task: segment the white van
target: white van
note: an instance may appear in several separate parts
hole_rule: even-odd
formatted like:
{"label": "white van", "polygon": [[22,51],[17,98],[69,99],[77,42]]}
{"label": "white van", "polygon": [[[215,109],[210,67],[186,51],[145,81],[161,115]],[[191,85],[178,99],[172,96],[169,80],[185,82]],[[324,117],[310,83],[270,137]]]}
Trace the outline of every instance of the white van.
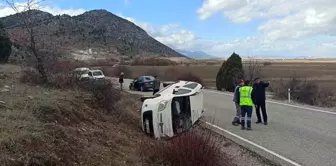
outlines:
{"label": "white van", "polygon": [[203,88],[201,84],[194,82],[182,81],[178,82],[167,86],[157,93],[152,97],[143,97],[142,100],[143,102],[141,110],[141,116],[142,128],[145,133],[156,138],[165,137],[172,137],[177,134],[187,130],[199,120],[202,115],[204,111],[203,104],[203,94],[202,90]]}
{"label": "white van", "polygon": [[90,70],[91,69],[84,67],[80,67],[82,68],[76,68],[74,71],[74,77],[79,80],[82,80],[89,79],[89,75],[88,74]]}
{"label": "white van", "polygon": [[105,79],[104,73],[100,70],[90,70],[88,74],[90,79],[93,80],[100,80]]}

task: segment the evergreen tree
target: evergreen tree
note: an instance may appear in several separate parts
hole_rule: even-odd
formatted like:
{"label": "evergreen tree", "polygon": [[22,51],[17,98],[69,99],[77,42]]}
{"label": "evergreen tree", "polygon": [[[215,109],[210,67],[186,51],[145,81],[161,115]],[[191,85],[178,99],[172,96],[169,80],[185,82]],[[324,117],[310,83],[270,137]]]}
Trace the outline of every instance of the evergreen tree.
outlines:
{"label": "evergreen tree", "polygon": [[235,83],[237,80],[238,79],[243,79],[243,71],[242,60],[240,56],[234,52],[226,61],[224,61],[222,65],[217,74],[216,81],[216,86],[217,90],[221,90],[223,89],[227,91],[233,92],[235,88]]}

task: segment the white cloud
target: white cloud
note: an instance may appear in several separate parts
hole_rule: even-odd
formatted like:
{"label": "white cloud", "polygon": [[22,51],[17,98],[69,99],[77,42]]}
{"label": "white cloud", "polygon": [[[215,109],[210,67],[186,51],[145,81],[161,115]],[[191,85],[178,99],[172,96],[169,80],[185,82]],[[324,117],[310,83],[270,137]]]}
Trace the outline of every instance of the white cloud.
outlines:
{"label": "white cloud", "polygon": [[[204,20],[220,12],[235,23],[246,23],[254,19],[263,18],[267,20],[258,27],[259,35],[228,41],[217,42],[201,39],[192,31],[184,29],[180,26],[176,24],[169,24],[161,26],[155,26],[149,23],[137,20],[131,17],[120,16],[136,24],[157,40],[175,49],[182,49],[192,51],[204,51],[207,53],[223,57],[229,56],[234,51],[243,56],[304,56],[327,57],[335,57],[334,52],[336,52],[336,11],[336,0],[233,0],[206,0],[203,5],[197,12],[200,18]],[[56,15],[61,14],[77,15],[85,12],[85,9],[64,9],[48,5],[41,5],[36,7],[42,10]],[[7,16],[15,12],[9,8],[0,3],[0,17]],[[324,40],[324,36],[329,36],[328,40]],[[22,11],[23,7],[18,9]]]}
{"label": "white cloud", "polygon": [[[265,20],[257,29],[259,35],[248,39],[242,39],[237,42],[220,43],[212,47],[212,53],[219,53],[223,51],[238,49],[247,54],[273,54],[284,55],[287,53],[296,56],[335,57],[336,31],[336,0],[247,0],[204,0],[203,4],[197,11],[198,16],[201,20],[205,20],[217,13],[221,13],[235,24],[244,24],[260,18]],[[332,41],[321,40],[317,41],[316,38],[328,38]]]}
{"label": "white cloud", "polygon": [[124,0],[124,2],[126,5],[130,4],[130,0]]}
{"label": "white cloud", "polygon": [[[32,9],[37,9],[50,13],[54,15],[65,14],[72,16],[78,15],[83,13],[86,11],[83,9],[63,9],[55,6],[51,6],[40,4],[38,5],[34,5],[33,4]],[[16,13],[13,9],[6,4],[0,4],[0,17],[3,17],[14,14]],[[16,3],[15,5],[19,11],[20,12],[24,11],[26,7],[26,4],[24,3]]]}
{"label": "white cloud", "polygon": [[[125,17],[121,15],[121,16],[137,25],[147,31],[147,33],[159,41],[173,48],[194,51],[204,51],[210,54],[221,57],[227,57],[235,51],[244,57],[252,56],[255,57],[294,57],[310,56],[321,57],[334,57],[334,53],[336,50],[336,40],[330,39],[332,41],[326,42],[322,39],[316,44],[313,42],[309,43],[305,40],[290,41],[282,40],[272,40],[267,36],[263,35],[259,36],[247,37],[243,39],[237,39],[232,41],[222,42],[218,42],[201,39],[191,31],[184,29],[178,25],[172,24],[156,27],[148,23],[139,21],[130,17]],[[263,30],[263,31],[272,30],[265,26]],[[313,18],[311,22],[315,22]]]}
{"label": "white cloud", "polygon": [[234,23],[248,23],[254,19],[263,18],[269,20],[259,26],[258,30],[262,32],[268,40],[291,39],[296,39],[320,35],[336,35],[336,0],[259,0],[205,0],[201,8],[197,10],[200,19],[204,20],[219,12],[223,12],[224,16],[230,19]]}
{"label": "white cloud", "polygon": [[134,18],[128,17],[126,17],[121,14],[118,15],[134,23],[143,29],[151,36],[157,40],[165,44],[174,48],[181,49],[183,49],[192,48],[193,43],[197,38],[195,34],[190,31],[181,28],[179,25],[175,24],[170,24],[157,27],[145,22],[138,21]]}

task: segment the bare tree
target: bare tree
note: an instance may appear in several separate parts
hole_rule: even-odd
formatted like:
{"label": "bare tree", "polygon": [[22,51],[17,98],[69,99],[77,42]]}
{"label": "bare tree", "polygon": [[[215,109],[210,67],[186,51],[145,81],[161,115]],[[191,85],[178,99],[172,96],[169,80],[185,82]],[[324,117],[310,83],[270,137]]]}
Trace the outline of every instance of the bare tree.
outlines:
{"label": "bare tree", "polygon": [[248,60],[244,62],[243,68],[244,70],[244,75],[246,79],[253,80],[254,78],[259,77],[261,76],[261,72],[263,64],[261,63],[256,59],[248,58]]}
{"label": "bare tree", "polygon": [[14,0],[2,0],[16,12],[18,17],[22,23],[24,27],[25,35],[26,33],[25,37],[27,37],[27,46],[37,61],[36,67],[40,75],[43,82],[46,83],[48,82],[46,71],[43,64],[43,60],[42,56],[37,47],[36,36],[34,28],[34,22],[32,16],[32,9],[34,9],[44,0],[26,0],[25,3],[20,3],[23,5],[19,5],[17,4],[21,4]]}

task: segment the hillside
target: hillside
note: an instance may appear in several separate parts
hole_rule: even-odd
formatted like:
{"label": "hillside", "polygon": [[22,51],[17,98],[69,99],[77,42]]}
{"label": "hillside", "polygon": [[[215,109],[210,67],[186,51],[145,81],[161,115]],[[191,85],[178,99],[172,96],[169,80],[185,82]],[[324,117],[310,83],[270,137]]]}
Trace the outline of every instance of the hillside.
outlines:
{"label": "hillside", "polygon": [[[97,56],[102,56],[110,58],[112,56],[133,56],[137,55],[142,56],[154,56],[177,57],[184,57],[183,55],[159,42],[150,36],[142,29],[133,23],[115,15],[105,10],[95,10],[89,11],[77,16],[62,15],[54,16],[52,14],[36,10],[31,10],[29,14],[31,14],[32,21],[39,43],[48,44],[54,46],[59,46],[63,51],[66,50],[72,52],[82,52],[88,50]],[[15,39],[22,33],[23,26],[17,14],[1,18],[0,18],[11,37]],[[28,14],[28,11],[21,14]]]}
{"label": "hillside", "polygon": [[195,51],[179,50],[175,50],[182,54],[190,58],[197,59],[211,59],[218,58],[218,57],[208,54],[202,51]]}

